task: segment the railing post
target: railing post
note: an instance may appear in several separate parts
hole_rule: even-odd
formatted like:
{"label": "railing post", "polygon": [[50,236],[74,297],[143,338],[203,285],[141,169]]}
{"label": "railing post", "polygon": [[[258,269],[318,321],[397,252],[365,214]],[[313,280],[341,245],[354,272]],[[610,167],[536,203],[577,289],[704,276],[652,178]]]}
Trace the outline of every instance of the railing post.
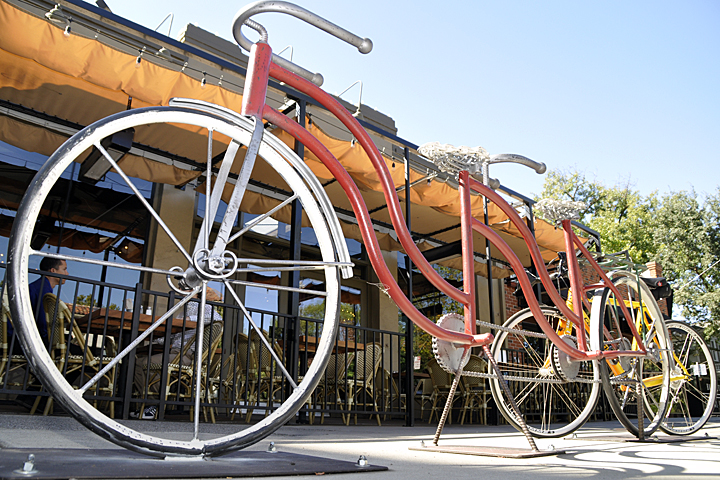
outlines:
{"label": "railing post", "polygon": [[[406,379],[405,383],[406,403],[406,426],[413,427],[414,425],[414,323],[406,316],[406,347],[405,351]],[[412,233],[411,226],[410,175],[410,156],[409,149],[405,147],[404,152],[405,188],[406,210],[405,217],[408,231]],[[408,273],[408,289],[407,296],[412,301],[413,295],[412,272],[412,262],[409,256],[406,255],[406,269]],[[398,385],[402,385],[401,378],[398,378]]]}
{"label": "railing post", "polygon": [[[286,319],[286,330],[288,338],[284,339],[286,363],[290,374],[296,383],[299,375],[298,366],[300,325],[299,314],[299,293],[295,291],[288,294],[288,300],[287,311],[290,316]],[[297,199],[292,202],[291,215],[291,230],[289,250],[289,260],[300,260],[301,256],[302,205]],[[305,127],[306,105],[305,99],[297,100],[298,110],[297,120],[301,127]],[[293,288],[299,288],[300,280],[300,273],[297,269],[289,272],[289,286]],[[300,158],[304,158],[304,145],[296,140],[294,147],[295,152]],[[286,383],[285,394],[286,399],[292,392],[292,387]],[[297,423],[305,423],[307,420],[301,412]]]}
{"label": "railing post", "polygon": [[[136,359],[136,349],[135,349],[126,356],[127,362],[123,361],[122,363],[127,365],[125,375],[125,383],[123,395],[123,402],[122,419],[128,419],[133,387],[134,374]],[[132,324],[130,336],[130,343],[138,337],[139,323],[139,316],[141,312],[142,304],[142,283],[138,282],[135,287],[134,294],[134,302],[132,316]],[[120,348],[125,348],[122,344]]]}
{"label": "railing post", "polygon": [[[165,323],[165,331],[163,349],[163,356],[160,385],[159,391],[158,420],[162,420],[164,419],[166,396],[167,393],[164,387],[167,383],[168,375],[168,371],[167,364],[169,363],[170,355],[172,328],[174,319],[170,318]],[[171,290],[168,300],[167,309],[168,311],[174,305],[175,295],[175,291]],[[148,370],[146,377],[146,383],[148,383],[149,377],[150,355],[151,351],[149,351],[147,364]],[[183,308],[182,313],[185,309]]]}

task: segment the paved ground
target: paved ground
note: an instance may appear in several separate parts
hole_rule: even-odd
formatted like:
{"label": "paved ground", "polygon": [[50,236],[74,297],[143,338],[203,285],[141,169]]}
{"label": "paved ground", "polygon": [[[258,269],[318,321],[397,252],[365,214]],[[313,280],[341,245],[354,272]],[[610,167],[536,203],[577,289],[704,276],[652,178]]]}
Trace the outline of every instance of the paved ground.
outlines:
{"label": "paved ground", "polygon": [[[425,424],[411,428],[398,425],[369,426],[318,425],[310,426],[288,425],[248,450],[265,451],[270,441],[274,442],[279,451],[356,462],[360,455],[365,455],[371,464],[388,466],[389,471],[333,476],[339,478],[396,480],[403,479],[497,478],[528,479],[557,479],[708,478],[720,478],[720,439],[720,420],[714,419],[699,434],[710,436],[697,441],[677,443],[633,443],[592,439],[599,436],[621,436],[623,431],[617,423],[590,423],[578,432],[578,438],[566,439],[537,440],[539,449],[557,448],[567,450],[563,455],[525,459],[512,459],[413,451],[407,448],[419,446],[422,440],[431,444],[434,428]],[[0,413],[0,466],[3,458],[3,450],[17,448],[43,449],[48,448],[63,448],[120,449],[114,445],[94,435],[71,418],[59,416],[45,417],[11,413]],[[467,445],[526,448],[527,444],[524,438],[509,427],[449,425],[441,438],[440,445]],[[140,430],[161,432],[169,438],[186,438],[191,427],[188,423],[133,421],[129,425]],[[226,434],[237,430],[238,424],[202,425],[207,435]]]}

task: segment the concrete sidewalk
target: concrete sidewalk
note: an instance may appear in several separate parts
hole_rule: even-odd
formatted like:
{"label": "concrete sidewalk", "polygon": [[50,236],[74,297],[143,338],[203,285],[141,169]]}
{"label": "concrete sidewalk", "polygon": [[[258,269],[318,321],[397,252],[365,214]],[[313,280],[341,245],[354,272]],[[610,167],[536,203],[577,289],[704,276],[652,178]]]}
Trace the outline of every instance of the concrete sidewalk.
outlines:
{"label": "concrete sidewalk", "polygon": [[[272,440],[280,452],[292,453],[355,462],[364,454],[371,464],[388,466],[389,471],[347,474],[342,477],[360,480],[379,479],[387,480],[427,478],[437,479],[466,478],[558,479],[567,478],[629,479],[636,478],[720,478],[720,439],[720,421],[714,419],[700,432],[701,440],[676,443],[643,443],[599,440],[598,437],[623,436],[624,430],[615,422],[586,424],[573,439],[540,439],[536,441],[541,450],[552,448],[566,450],[565,454],[528,459],[512,459],[414,451],[408,448],[431,443],[435,429],[425,424],[410,428],[397,425],[370,426],[318,425],[288,425],[247,450],[264,452]],[[0,413],[0,462],[3,449],[19,448],[28,449],[64,448],[121,449],[95,435],[69,417],[47,417]],[[507,426],[448,425],[438,444],[526,448],[527,442],[523,436]],[[129,421],[128,426],[148,433],[157,432],[168,438],[189,438],[192,427],[190,423]],[[203,425],[202,430],[208,436],[229,434],[245,426],[241,424]]]}

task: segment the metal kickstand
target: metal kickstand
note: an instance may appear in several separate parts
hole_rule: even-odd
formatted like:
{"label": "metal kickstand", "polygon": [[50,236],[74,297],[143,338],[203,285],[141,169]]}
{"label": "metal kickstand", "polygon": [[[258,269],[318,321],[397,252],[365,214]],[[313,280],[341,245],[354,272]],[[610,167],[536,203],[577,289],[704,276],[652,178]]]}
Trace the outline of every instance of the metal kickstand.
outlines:
{"label": "metal kickstand", "polygon": [[433,445],[437,446],[442,431],[453,402],[454,395],[460,380],[461,379],[462,367],[457,371],[455,373],[455,377],[451,386],[446,403],[444,408],[435,434],[433,440]]}
{"label": "metal kickstand", "polygon": [[523,418],[506,382],[503,377],[497,364],[491,354],[488,346],[483,346],[483,350],[488,360],[492,364],[494,372],[501,381],[499,382],[514,412],[518,423],[531,446],[531,450],[525,449],[493,446],[487,447],[470,445],[466,446],[460,445],[447,445],[439,446],[438,441],[451,409],[453,398],[463,372],[461,367],[454,372],[455,376],[433,440],[432,445],[426,445],[422,442],[420,447],[409,447],[410,450],[470,455],[489,456],[507,458],[529,458],[533,457],[557,455],[565,453],[565,450],[556,450],[552,448],[545,451],[539,450]]}
{"label": "metal kickstand", "polygon": [[642,379],[642,377],[638,383],[637,392],[637,405],[638,427],[638,433],[637,437],[639,442],[645,442],[644,427],[644,406],[643,402],[644,398],[644,385]]}

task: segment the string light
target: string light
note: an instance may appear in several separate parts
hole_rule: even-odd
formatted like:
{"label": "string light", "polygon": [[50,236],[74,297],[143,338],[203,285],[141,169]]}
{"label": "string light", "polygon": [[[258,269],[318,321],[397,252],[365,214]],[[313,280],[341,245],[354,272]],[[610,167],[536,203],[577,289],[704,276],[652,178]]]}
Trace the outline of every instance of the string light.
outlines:
{"label": "string light", "polygon": [[204,70],[203,73],[203,77],[201,81],[201,88],[203,88],[203,90],[206,86],[207,80],[206,76],[206,72]]}

